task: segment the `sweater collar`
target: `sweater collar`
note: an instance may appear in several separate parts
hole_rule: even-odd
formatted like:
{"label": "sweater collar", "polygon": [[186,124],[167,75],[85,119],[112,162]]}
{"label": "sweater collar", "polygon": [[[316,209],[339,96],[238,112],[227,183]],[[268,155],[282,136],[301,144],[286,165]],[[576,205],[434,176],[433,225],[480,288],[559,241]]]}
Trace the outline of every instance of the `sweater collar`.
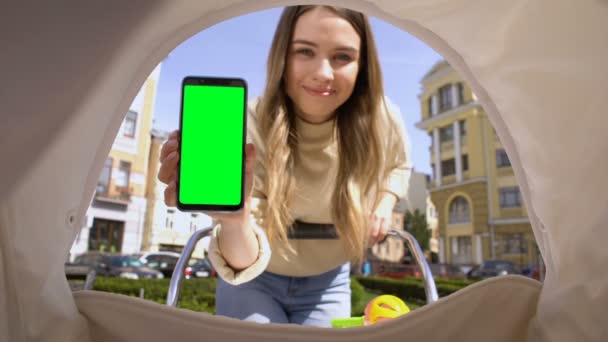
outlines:
{"label": "sweater collar", "polygon": [[328,145],[332,140],[335,133],[335,124],[336,122],[335,117],[323,123],[311,123],[303,120],[303,119],[296,115],[296,130],[298,134],[298,142],[300,145],[305,144],[311,144],[318,145],[316,144]]}

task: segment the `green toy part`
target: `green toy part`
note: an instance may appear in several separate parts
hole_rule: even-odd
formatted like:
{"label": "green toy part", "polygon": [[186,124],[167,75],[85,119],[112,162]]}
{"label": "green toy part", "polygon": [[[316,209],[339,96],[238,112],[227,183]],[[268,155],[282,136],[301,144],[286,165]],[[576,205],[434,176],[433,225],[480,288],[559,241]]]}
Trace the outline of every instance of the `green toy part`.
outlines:
{"label": "green toy part", "polygon": [[364,316],[359,316],[361,317],[356,317],[344,318],[334,319],[331,321],[332,327],[337,328],[346,328],[350,327],[363,326],[364,324]]}

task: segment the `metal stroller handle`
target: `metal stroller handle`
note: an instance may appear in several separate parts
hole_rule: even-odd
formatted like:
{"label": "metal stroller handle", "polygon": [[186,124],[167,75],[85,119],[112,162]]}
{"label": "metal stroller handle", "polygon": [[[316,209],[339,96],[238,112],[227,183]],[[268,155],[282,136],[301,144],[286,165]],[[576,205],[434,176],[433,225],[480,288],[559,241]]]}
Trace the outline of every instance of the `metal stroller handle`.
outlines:
{"label": "metal stroller handle", "polygon": [[[195,231],[188,241],[177,263],[170,282],[166,304],[170,306],[176,307],[179,298],[179,294],[187,265],[190,258],[199,240],[211,233],[213,226]],[[388,235],[397,237],[406,242],[416,261],[422,273],[425,287],[426,300],[428,304],[432,303],[438,300],[438,296],[436,286],[430,268],[418,243],[414,236],[406,231],[391,229]]]}
{"label": "metal stroller handle", "polygon": [[430,304],[438,300],[438,295],[435,282],[431,270],[415,237],[405,230],[400,230],[390,229],[388,235],[397,237],[406,242],[415,259],[417,264],[421,271],[424,283],[427,304]]}
{"label": "metal stroller handle", "polygon": [[182,282],[184,278],[185,270],[193,252],[198,242],[204,237],[208,235],[212,232],[214,225],[206,228],[195,231],[188,241],[179,258],[171,278],[167,296],[166,305],[176,307],[179,297]]}

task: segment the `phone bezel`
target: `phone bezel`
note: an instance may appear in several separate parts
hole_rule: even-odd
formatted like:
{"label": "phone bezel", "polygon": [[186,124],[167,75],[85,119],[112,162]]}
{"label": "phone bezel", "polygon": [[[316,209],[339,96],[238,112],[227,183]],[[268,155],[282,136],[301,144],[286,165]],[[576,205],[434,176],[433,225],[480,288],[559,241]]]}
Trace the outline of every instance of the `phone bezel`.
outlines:
{"label": "phone bezel", "polygon": [[[244,205],[245,179],[245,150],[246,144],[247,116],[247,84],[245,80],[240,78],[212,77],[204,76],[187,76],[182,81],[181,88],[180,111],[179,135],[178,144],[178,150],[180,157],[178,164],[176,179],[176,196],[177,208],[181,211],[197,211],[220,212],[236,212],[242,209]],[[244,89],[243,108],[242,121],[243,119],[241,171],[241,190],[240,203],[235,205],[207,204],[202,203],[194,204],[188,204],[180,202],[180,180],[182,140],[184,97],[184,88],[188,85],[201,85],[214,86],[241,87]]]}

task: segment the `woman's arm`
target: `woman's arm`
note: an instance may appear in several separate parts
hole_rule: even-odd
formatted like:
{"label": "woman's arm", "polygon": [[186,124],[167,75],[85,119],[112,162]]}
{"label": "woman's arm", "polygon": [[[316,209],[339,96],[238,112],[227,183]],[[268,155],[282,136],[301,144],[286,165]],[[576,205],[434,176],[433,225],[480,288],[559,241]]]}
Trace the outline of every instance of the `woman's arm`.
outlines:
{"label": "woman's arm", "polygon": [[218,237],[218,245],[226,262],[235,272],[246,268],[250,266],[258,259],[259,249],[258,239],[248,221],[241,224],[229,222],[227,223],[221,223],[221,228]]}
{"label": "woman's arm", "polygon": [[249,195],[241,212],[242,216],[235,220],[225,219],[218,217],[218,224],[214,230],[209,247],[209,257],[219,275],[226,281],[234,285],[246,282],[256,277],[266,269],[271,255],[270,247],[265,234],[261,227],[260,212],[264,211],[266,197],[262,190],[264,173],[261,161],[263,157],[264,149],[257,131],[257,124],[255,116],[255,100],[248,107],[247,140],[255,146],[255,155],[252,163],[248,163],[247,175],[248,191]]}
{"label": "woman's arm", "polygon": [[[271,252],[267,238],[264,232],[255,221],[255,215],[250,214],[248,222],[245,224],[237,225],[220,221],[213,231],[211,240],[209,245],[208,256],[219,276],[225,281],[233,285],[239,285],[255,278],[265,270],[270,260]],[[260,205],[260,198],[253,197],[251,203],[245,204],[250,208],[247,212],[256,212],[256,208]]]}
{"label": "woman's arm", "polygon": [[371,216],[370,238],[369,239],[370,245],[383,240],[389,230],[391,223],[393,210],[396,203],[401,197],[406,197],[409,184],[409,180],[411,172],[409,142],[401,114],[398,108],[386,98],[386,109],[385,126],[386,131],[391,132],[387,136],[388,140],[386,145],[387,151],[387,160],[384,171],[386,178],[384,185],[381,190],[381,196],[379,204],[374,210]]}
{"label": "woman's arm", "polygon": [[408,187],[412,169],[411,160],[411,150],[410,143],[406,128],[399,108],[388,99],[386,99],[387,119],[387,125],[390,125],[388,137],[387,149],[389,152],[387,155],[386,171],[387,177],[383,191],[393,194],[397,199],[407,196]]}

